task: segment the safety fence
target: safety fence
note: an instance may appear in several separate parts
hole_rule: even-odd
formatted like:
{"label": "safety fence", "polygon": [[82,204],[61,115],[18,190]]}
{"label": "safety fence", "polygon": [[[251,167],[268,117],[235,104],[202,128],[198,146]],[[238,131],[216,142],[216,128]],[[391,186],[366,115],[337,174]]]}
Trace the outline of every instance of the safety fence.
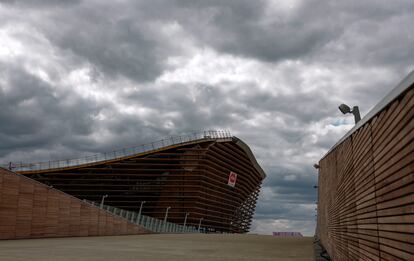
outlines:
{"label": "safety fence", "polygon": [[12,162],[5,164],[0,164],[1,167],[14,171],[22,172],[27,171],[36,171],[52,169],[57,169],[101,162],[118,159],[142,153],[152,152],[166,147],[188,143],[203,140],[227,139],[232,137],[230,131],[220,131],[211,130],[207,131],[200,131],[178,136],[173,136],[157,141],[129,148],[126,148],[109,152],[101,153],[81,158],[32,163]]}
{"label": "safety fence", "polygon": [[204,231],[200,227],[190,226],[186,226],[173,223],[167,221],[161,220],[132,211],[122,209],[107,205],[98,204],[92,201],[84,200],[86,202],[94,206],[98,206],[98,207],[111,213],[115,215],[126,219],[131,222],[143,227],[146,229],[156,233],[199,233]]}

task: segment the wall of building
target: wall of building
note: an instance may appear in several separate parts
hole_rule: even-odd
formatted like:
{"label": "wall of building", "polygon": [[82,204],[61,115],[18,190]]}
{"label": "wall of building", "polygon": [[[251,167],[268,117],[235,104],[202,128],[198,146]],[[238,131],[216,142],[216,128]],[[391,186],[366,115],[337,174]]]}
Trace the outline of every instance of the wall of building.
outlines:
{"label": "wall of building", "polygon": [[26,177],[0,168],[0,239],[38,238],[55,237],[92,236],[115,235],[140,234],[149,233],[146,230],[122,218],[120,218],[71,196]]}
{"label": "wall of building", "polygon": [[378,114],[351,135],[324,157],[320,162],[318,193],[318,216],[317,235],[333,260],[414,260],[414,91],[412,85],[405,93],[386,107]]}
{"label": "wall of building", "polygon": [[[247,144],[240,148],[241,140],[236,139],[201,140],[197,143],[183,144],[142,155],[138,155],[107,162],[99,162],[94,165],[81,166],[64,169],[47,169],[36,172],[32,171],[28,173],[22,171],[21,174],[48,185],[75,197],[96,202],[101,200],[102,195],[108,195],[105,201],[108,205],[130,211],[140,212],[141,202],[145,202],[142,206],[142,214],[158,219],[163,220],[169,206],[168,221],[177,224],[183,224],[185,219],[187,225],[198,227],[201,220],[201,228],[210,232],[220,232],[245,233],[249,230],[264,173],[254,163],[253,155],[249,156]],[[230,172],[237,172],[237,180],[234,187],[228,186]]]}

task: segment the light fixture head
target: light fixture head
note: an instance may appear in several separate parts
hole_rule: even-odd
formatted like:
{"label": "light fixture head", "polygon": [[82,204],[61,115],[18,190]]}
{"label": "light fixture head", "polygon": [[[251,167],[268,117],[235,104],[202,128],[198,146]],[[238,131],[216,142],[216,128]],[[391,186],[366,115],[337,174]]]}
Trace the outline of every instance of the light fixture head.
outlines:
{"label": "light fixture head", "polygon": [[355,123],[356,124],[361,120],[360,111],[359,113],[359,108],[358,106],[354,106],[352,110],[351,109],[348,105],[344,104],[341,104],[338,108],[343,114],[352,113],[354,115]]}
{"label": "light fixture head", "polygon": [[351,112],[351,108],[347,105],[346,104],[342,104],[338,107],[340,111],[344,114],[350,113]]}
{"label": "light fixture head", "polygon": [[319,164],[316,164],[316,163],[312,166],[316,169],[319,169],[320,168]]}

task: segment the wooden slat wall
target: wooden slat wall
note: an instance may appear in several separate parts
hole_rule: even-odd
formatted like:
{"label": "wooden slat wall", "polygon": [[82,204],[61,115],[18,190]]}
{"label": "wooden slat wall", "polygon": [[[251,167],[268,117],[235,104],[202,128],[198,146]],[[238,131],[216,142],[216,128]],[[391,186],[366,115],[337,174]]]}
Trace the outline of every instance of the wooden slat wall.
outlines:
{"label": "wooden slat wall", "polygon": [[[105,204],[127,210],[139,211],[141,202],[145,201],[141,214],[164,220],[167,207],[171,207],[168,213],[168,221],[182,225],[187,213],[191,214],[186,218],[187,225],[198,226],[200,218],[204,218],[200,227],[210,232],[245,233],[249,230],[263,177],[255,167],[249,155],[233,140],[226,141],[204,141],[197,144],[179,146],[149,154],[144,157],[140,155],[126,159],[86,166],[81,166],[67,170],[44,170],[36,174],[19,173],[60,190],[77,198],[99,202],[104,194],[108,195]],[[229,175],[231,171],[238,173],[236,185],[234,188],[227,185]]]}
{"label": "wooden slat wall", "polygon": [[114,235],[137,234],[144,234],[149,232],[132,223],[83,202],[66,194],[23,176],[1,169],[0,170],[0,239],[40,238],[51,237],[88,236]]}
{"label": "wooden slat wall", "polygon": [[317,235],[333,260],[414,260],[414,91],[411,85],[411,89],[345,140],[320,161],[318,192],[318,214]]}

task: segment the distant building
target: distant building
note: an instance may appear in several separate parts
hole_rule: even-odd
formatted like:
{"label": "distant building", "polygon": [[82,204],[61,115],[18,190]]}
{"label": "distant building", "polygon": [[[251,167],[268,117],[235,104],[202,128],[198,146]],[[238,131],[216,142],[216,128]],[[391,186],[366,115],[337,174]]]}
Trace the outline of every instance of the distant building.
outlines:
{"label": "distant building", "polygon": [[261,185],[266,175],[257,162],[252,152],[244,142],[227,132],[215,131],[205,131],[187,135],[172,137],[140,146],[78,159],[28,164],[6,164],[16,172],[83,200],[118,208],[122,211],[131,211],[159,220],[163,220],[180,225],[192,226],[202,232],[213,233],[248,233]]}
{"label": "distant building", "polygon": [[303,235],[299,232],[273,232],[273,236],[280,237],[303,237]]}

